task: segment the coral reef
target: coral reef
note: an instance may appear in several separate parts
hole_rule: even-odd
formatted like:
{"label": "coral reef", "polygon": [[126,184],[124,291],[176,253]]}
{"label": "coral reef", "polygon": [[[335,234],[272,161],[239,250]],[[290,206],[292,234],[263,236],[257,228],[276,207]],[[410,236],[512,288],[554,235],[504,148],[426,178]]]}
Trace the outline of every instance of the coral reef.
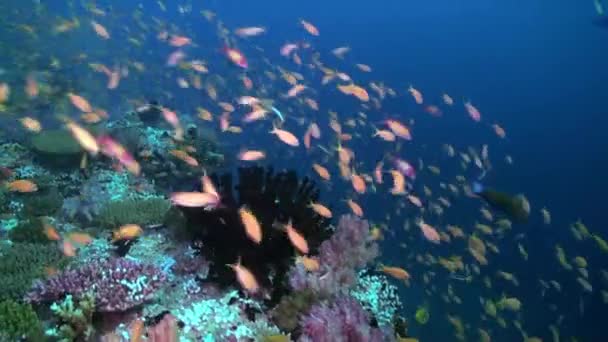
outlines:
{"label": "coral reef", "polygon": [[170,203],[166,199],[160,198],[149,198],[151,199],[134,200],[130,199],[122,201],[111,202],[104,206],[95,220],[103,227],[110,228],[116,228],[122,225],[128,224],[149,225],[162,223],[166,214],[170,207]]}
{"label": "coral reef", "polygon": [[42,325],[30,304],[22,304],[12,300],[5,300],[0,302],[0,341],[18,341],[22,339],[29,341],[44,341]]}
{"label": "coral reef", "polygon": [[[318,216],[308,206],[311,201],[318,201],[319,191],[311,181],[306,178],[299,182],[295,172],[287,171],[275,174],[271,168],[265,169],[261,167],[238,168],[240,184],[236,188],[236,195],[232,190],[233,183],[232,174],[213,175],[212,178],[222,198],[222,207],[214,210],[208,211],[195,208],[181,208],[187,220],[187,225],[193,239],[199,242],[201,252],[207,259],[215,261],[210,270],[209,278],[224,286],[235,284],[234,272],[224,265],[234,263],[240,257],[243,265],[250,269],[264,288],[270,291],[273,300],[277,302],[284,289],[283,280],[296,252],[284,231],[275,227],[277,222],[287,223],[289,220],[307,240],[311,250],[315,252],[320,243],[330,234],[328,227],[329,221]],[[246,206],[254,213],[262,228],[263,238],[260,244],[255,243],[246,236],[238,211],[242,206]]]}
{"label": "coral reef", "polygon": [[271,314],[273,321],[278,327],[284,331],[291,332],[295,330],[298,327],[300,316],[306,314],[313,305],[320,300],[319,294],[309,289],[304,289],[302,290],[293,292],[288,295],[283,296],[280,302],[273,310]]}
{"label": "coral reef", "polygon": [[61,342],[80,341],[88,341],[92,336],[94,331],[92,319],[95,308],[95,296],[89,292],[80,298],[78,302],[74,303],[72,295],[67,295],[60,303],[53,303],[50,308],[59,321],[59,327],[50,333],[49,335],[57,337]]}
{"label": "coral reef", "polygon": [[32,136],[31,143],[31,149],[36,155],[39,162],[48,167],[64,169],[78,166],[83,152],[82,148],[67,130],[45,130],[37,134]]}
{"label": "coral reef", "polygon": [[380,326],[392,326],[395,319],[398,313],[402,308],[402,304],[400,300],[397,287],[389,282],[387,277],[382,275],[369,274],[364,270],[359,273],[358,277],[358,281],[355,287],[350,291],[350,295],[361,303],[364,309],[371,313]]}
{"label": "coral reef", "polygon": [[96,311],[107,312],[125,311],[139,305],[152,298],[155,292],[165,282],[165,276],[160,270],[153,266],[140,263],[121,258],[116,258],[108,260],[94,262],[74,268],[70,268],[50,277],[46,280],[36,282],[25,298],[30,302],[37,303],[57,300],[66,294],[70,294],[80,301],[90,290],[94,293]]}
{"label": "coral reef", "polygon": [[10,230],[8,235],[9,239],[13,242],[22,242],[35,243],[46,244],[54,241],[48,239],[44,232],[43,222],[41,218],[32,218],[26,221],[21,221],[14,229]]}
{"label": "coral reef", "polygon": [[199,301],[186,308],[177,310],[171,313],[184,324],[183,331],[184,335],[192,340],[199,341],[216,341],[243,340],[256,337],[259,331],[267,332],[272,330],[278,333],[279,331],[268,322],[265,317],[263,308],[255,301],[248,299],[244,299],[239,296],[237,291],[230,291],[222,297],[216,299],[210,298]]}
{"label": "coral reef", "polygon": [[32,284],[34,280],[44,276],[46,267],[61,268],[68,262],[59,251],[57,247],[53,245],[46,245],[27,243],[15,243],[12,245],[0,245],[0,275],[0,299],[11,299],[19,300],[23,297]]}
{"label": "coral reef", "polygon": [[302,317],[301,326],[302,333],[298,340],[301,342],[359,342],[388,341],[381,330],[371,326],[369,317],[365,311],[357,301],[349,297],[344,297],[340,296],[330,303],[323,302],[312,307],[308,314]]}
{"label": "coral reef", "polygon": [[62,206],[63,202],[63,198],[59,192],[58,189],[53,187],[36,193],[26,197],[24,197],[23,202],[24,207],[23,214],[30,217],[47,216],[54,215]]}
{"label": "coral reef", "polygon": [[323,242],[319,248],[319,259],[320,269],[315,272],[308,272],[301,264],[297,264],[292,267],[289,274],[289,281],[291,288],[295,290],[312,289],[316,292],[322,293],[326,296],[346,292],[357,282],[357,271],[364,267],[378,255],[378,245],[372,240],[368,222],[351,215],[345,215],[340,218],[338,226],[331,238]]}

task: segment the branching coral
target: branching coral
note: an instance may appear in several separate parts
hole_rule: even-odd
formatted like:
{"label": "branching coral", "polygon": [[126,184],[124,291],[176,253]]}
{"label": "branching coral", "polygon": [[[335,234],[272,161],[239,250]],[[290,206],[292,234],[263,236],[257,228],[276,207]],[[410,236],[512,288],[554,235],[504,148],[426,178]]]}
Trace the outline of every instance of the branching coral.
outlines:
{"label": "branching coral", "polygon": [[79,340],[89,340],[94,332],[92,321],[95,305],[95,297],[92,293],[87,293],[75,304],[72,296],[68,295],[59,303],[55,303],[50,306],[51,310],[59,319],[59,328],[56,335],[59,337],[61,342],[67,342]]}
{"label": "branching coral", "polygon": [[357,284],[351,291],[351,296],[358,300],[365,309],[372,314],[380,326],[391,326],[395,318],[402,306],[399,296],[397,287],[389,282],[386,276],[381,275],[367,274],[364,272],[360,272]]}
{"label": "branching coral", "polygon": [[155,292],[165,282],[165,276],[157,267],[119,258],[102,261],[94,262],[74,268],[67,269],[43,281],[36,282],[25,298],[31,302],[55,301],[69,293],[77,299],[82,299],[89,291],[95,294],[96,311],[105,312],[116,312],[124,311],[139,305],[152,298]]}

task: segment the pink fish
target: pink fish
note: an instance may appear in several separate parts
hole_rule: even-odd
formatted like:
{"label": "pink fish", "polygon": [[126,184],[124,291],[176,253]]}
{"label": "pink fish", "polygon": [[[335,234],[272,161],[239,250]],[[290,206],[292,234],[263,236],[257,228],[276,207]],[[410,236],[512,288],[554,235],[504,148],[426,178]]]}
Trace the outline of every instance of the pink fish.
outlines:
{"label": "pink fish", "polygon": [[469,115],[474,121],[479,122],[481,118],[481,114],[477,108],[471,104],[472,103],[468,101],[464,103],[465,108],[467,111]]}
{"label": "pink fish", "polygon": [[186,56],[184,52],[180,50],[177,50],[172,53],[169,56],[166,62],[167,66],[173,67],[179,64]]}
{"label": "pink fish", "polygon": [[219,198],[211,193],[201,192],[174,192],[170,198],[172,203],[179,206],[186,207],[199,207],[210,208],[217,207],[218,205]]}
{"label": "pink fish", "polygon": [[236,65],[244,69],[248,68],[248,62],[246,58],[242,52],[237,49],[228,47],[229,46],[225,46],[222,50],[223,52],[230,61]]}
{"label": "pink fish", "polygon": [[422,221],[421,220],[418,224],[422,232],[424,237],[429,241],[433,243],[438,244],[440,243],[440,236],[436,229],[433,227],[427,224]]}
{"label": "pink fish", "polygon": [[402,174],[407,177],[411,179],[415,179],[416,175],[415,169],[414,168],[411,164],[406,161],[396,157],[391,157],[394,167]]}
{"label": "pink fish", "polygon": [[135,175],[139,175],[141,170],[139,163],[134,159],[133,155],[128,152],[123,146],[108,135],[102,135],[97,138],[97,142],[100,148],[101,153],[111,158],[118,160],[119,163],[126,167],[128,171]]}
{"label": "pink fish", "polygon": [[287,43],[281,47],[280,52],[281,55],[287,57],[291,54],[291,52],[297,49],[299,45],[291,43]]}

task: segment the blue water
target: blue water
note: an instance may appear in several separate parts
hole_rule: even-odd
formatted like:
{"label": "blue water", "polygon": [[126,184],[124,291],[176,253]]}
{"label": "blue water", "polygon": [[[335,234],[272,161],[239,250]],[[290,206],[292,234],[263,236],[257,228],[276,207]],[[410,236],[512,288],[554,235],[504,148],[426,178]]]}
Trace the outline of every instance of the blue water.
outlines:
{"label": "blue water", "polygon": [[[500,252],[481,273],[492,276],[499,269],[517,274],[520,287],[507,286],[509,295],[521,298],[524,308],[520,314],[506,317],[510,325],[505,333],[493,323],[480,320],[479,296],[498,298],[503,291],[498,280],[490,290],[477,280],[470,284],[449,280],[441,273],[428,284],[415,280],[410,289],[401,287],[406,316],[411,318],[418,305],[428,304],[432,318],[426,326],[411,324],[410,331],[422,341],[453,341],[453,329],[447,323],[446,314],[459,315],[472,329],[468,336],[476,339],[476,326],[489,330],[495,341],[515,341],[522,337],[510,323],[517,317],[531,336],[542,336],[545,341],[551,340],[547,327],[562,315],[566,316],[559,328],[563,337],[576,336],[583,341],[602,341],[606,337],[599,327],[606,304],[602,304],[599,290],[608,286],[600,280],[597,270],[608,269],[608,259],[585,243],[574,242],[568,226],[580,217],[592,231],[606,237],[608,233],[604,220],[605,194],[608,189],[608,145],[606,141],[608,85],[608,31],[591,24],[595,15],[592,1],[563,2],[518,0],[506,2],[481,0],[387,1],[214,1],[204,2],[204,8],[215,11],[228,28],[259,25],[269,29],[264,36],[238,41],[238,46],[251,60],[247,74],[255,81],[267,67],[261,56],[267,56],[270,64],[310,74],[303,66],[299,69],[278,54],[279,47],[287,42],[310,41],[328,67],[335,67],[355,76],[358,84],[381,80],[403,96],[385,101],[382,111],[369,111],[367,121],[377,124],[388,117],[414,121],[414,144],[403,147],[408,159],[416,165],[421,158],[426,165],[441,165],[445,182],[453,182],[454,173],[460,171],[449,164],[440,147],[446,142],[463,151],[469,144],[479,149],[486,143],[495,162],[484,183],[512,193],[525,193],[532,205],[533,215],[527,224],[514,225],[512,234],[501,241]],[[115,118],[128,108],[127,98],[161,98],[165,105],[183,112],[192,112],[196,106],[211,107],[213,103],[194,89],[180,90],[174,80],[179,71],[165,68],[166,55],[176,50],[156,41],[151,33],[140,36],[144,47],[139,49],[123,42],[134,34],[120,29],[137,25],[131,14],[137,2],[97,6],[108,10],[108,19],[100,19],[112,31],[113,39],[101,43],[88,36],[74,35],[63,43],[75,50],[90,50],[91,60],[98,58],[109,66],[113,61],[140,60],[149,68],[136,82],[126,78],[120,94],[100,95],[99,101]],[[229,89],[236,89],[241,71],[227,64],[219,51],[221,44],[212,27],[199,15],[200,4],[193,4],[192,14],[178,15],[175,2],[167,3],[168,12],[160,11],[155,2],[146,2],[141,9],[144,24],[152,25],[150,15],[177,26],[184,35],[195,38],[198,47],[186,49],[191,55],[207,60],[227,81]],[[385,197],[369,196],[360,200],[370,220],[394,225],[395,237],[383,241],[383,260],[398,264],[413,259],[416,253],[449,256],[440,246],[430,246],[416,234],[402,232],[404,216],[393,215],[400,202]],[[271,128],[267,123],[263,127],[223,141],[228,148],[238,151],[241,147],[255,145],[274,151],[270,160],[277,169],[296,167],[301,173],[310,173],[309,164],[319,161],[319,155],[296,155],[293,151],[278,148],[274,138],[264,133]],[[559,242],[569,256],[584,255],[588,260],[594,292],[585,296],[573,277],[556,265],[554,245]],[[343,119],[359,111],[359,104],[332,89],[314,94],[322,106],[316,120],[327,128],[326,110],[336,110]],[[410,83],[423,92],[428,103],[440,104],[443,91],[453,96],[457,104],[453,109],[445,110],[442,118],[431,118],[405,94]],[[359,139],[348,145],[365,164],[362,171],[369,171],[384,155],[387,145],[377,140]],[[454,205],[458,213],[431,223],[469,225],[479,220],[479,202],[469,200]],[[323,191],[322,199],[339,209],[349,185],[336,182],[334,191]],[[559,281],[563,287],[561,294],[540,298],[539,278]],[[470,99],[482,113],[482,123],[473,123],[467,116],[460,103]],[[449,282],[465,305],[446,305],[437,294],[445,292]],[[426,172],[416,180],[415,188],[420,194],[422,183],[439,193],[437,181]],[[311,20],[322,34],[312,39],[298,25],[299,19]],[[278,97],[290,88],[285,82],[265,85],[271,97]],[[341,62],[331,55],[331,49],[346,45],[352,49]],[[551,210],[553,225],[543,227],[539,213],[541,206]],[[506,140],[498,140],[488,125],[499,123],[508,132]],[[524,241],[531,260],[523,263],[516,249],[519,241]],[[374,68],[371,74],[357,73],[353,63],[366,63]],[[286,101],[277,100],[277,109],[298,117]],[[48,10],[58,14],[71,12],[60,3]],[[219,98],[228,102],[241,93],[229,91]],[[512,155],[514,164],[506,165],[499,156]],[[395,241],[408,243],[413,251],[398,247]],[[424,273],[424,265],[417,264],[410,271]],[[71,55],[68,48],[56,51],[55,55]],[[436,286],[435,295],[430,297],[423,291]],[[479,176],[469,169],[467,180]],[[181,94],[170,99],[163,91]],[[293,128],[300,137],[304,128]],[[85,79],[80,84],[83,88],[92,79]],[[263,55],[254,47],[265,49]],[[411,211],[412,219],[420,215]],[[72,15],[82,15],[82,9]]]}

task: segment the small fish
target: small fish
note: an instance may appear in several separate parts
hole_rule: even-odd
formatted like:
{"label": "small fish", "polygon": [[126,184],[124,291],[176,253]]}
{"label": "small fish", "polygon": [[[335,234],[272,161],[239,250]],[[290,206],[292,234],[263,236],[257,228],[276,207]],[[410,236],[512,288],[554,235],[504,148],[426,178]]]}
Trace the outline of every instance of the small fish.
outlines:
{"label": "small fish", "polygon": [[76,243],[80,245],[86,245],[90,244],[93,240],[91,236],[89,234],[85,233],[78,232],[74,232],[69,234],[68,235],[68,239],[71,241]]}
{"label": "small fish", "polygon": [[321,204],[312,202],[308,206],[314,210],[319,216],[330,219],[333,216],[331,211],[328,208]]}
{"label": "small fish", "polygon": [[298,48],[298,44],[288,43],[284,45],[283,45],[280,50],[280,54],[285,57],[288,57],[291,53],[292,52]]}
{"label": "small fish", "polygon": [[237,49],[228,47],[228,46],[223,47],[223,51],[227,58],[234,64],[240,67],[240,68],[247,69],[248,67],[248,63],[246,58],[242,52]]}
{"label": "small fish", "polygon": [[351,199],[349,199],[348,198],[347,203],[353,214],[359,217],[362,217],[363,215],[363,210],[360,205]]}
{"label": "small fish", "polygon": [[401,267],[387,266],[381,264],[377,267],[380,271],[393,277],[396,279],[400,280],[405,281],[409,280],[411,277],[409,273]]}
{"label": "small fish", "polygon": [[324,167],[318,164],[314,163],[312,167],[323,180],[329,181],[331,177],[329,171]]}
{"label": "small fish", "polygon": [[314,257],[310,257],[305,255],[301,256],[296,257],[296,263],[298,263],[302,264],[307,271],[311,272],[315,272],[319,270],[320,266],[320,264],[318,258]]}
{"label": "small fish", "polygon": [[79,125],[72,121],[67,121],[66,126],[73,136],[81,146],[85,150],[93,155],[95,155],[100,151],[100,147],[98,143],[96,138],[88,131]]}
{"label": "small fish", "polygon": [[92,108],[88,101],[83,97],[79,95],[72,93],[68,93],[68,97],[73,105],[79,110],[82,112],[89,113],[87,112],[92,112]]}
{"label": "small fish", "polygon": [[244,161],[257,161],[265,158],[266,156],[264,151],[254,150],[244,150],[238,153],[237,157],[238,159]]}
{"label": "small fish", "polygon": [[113,232],[113,237],[112,241],[127,240],[131,240],[136,238],[140,236],[143,232],[142,228],[136,224],[127,224],[120,227]]}
{"label": "small fish", "polygon": [[45,222],[44,224],[43,222],[43,228],[45,236],[50,240],[55,241],[59,241],[61,240],[61,236],[54,227],[49,224]]}
{"label": "small fish", "polygon": [[464,103],[465,108],[467,111],[469,115],[474,121],[479,122],[481,119],[481,114],[479,110],[468,101]]}
{"label": "small fish", "polygon": [[273,129],[269,132],[275,135],[284,143],[290,146],[296,147],[299,146],[299,141],[297,137],[290,132],[282,129],[280,129],[273,125]]}
{"label": "small fish", "polygon": [[247,236],[254,242],[257,244],[260,244],[262,239],[262,230],[259,222],[255,216],[250,210],[245,207],[241,207],[239,210],[239,214],[242,224],[244,225]]}
{"label": "small fish", "polygon": [[33,181],[29,180],[16,180],[9,183],[8,184],[8,191],[13,192],[26,193],[30,193],[38,191],[38,186]]}
{"label": "small fish", "polygon": [[203,192],[176,192],[171,195],[171,202],[175,205],[186,207],[212,207],[217,206],[218,202],[219,202],[217,196],[209,193]]}
{"label": "small fish", "polygon": [[190,38],[183,36],[173,35],[170,39],[168,44],[174,47],[182,47],[188,45],[189,45],[193,42]]}
{"label": "small fish", "polygon": [[423,96],[420,91],[416,89],[411,85],[408,87],[408,91],[412,96],[417,104],[422,104],[423,102]]}
{"label": "small fish", "polygon": [[253,294],[257,293],[260,289],[260,287],[255,277],[252,272],[241,264],[241,258],[239,257],[236,264],[228,264],[227,266],[233,269],[235,273],[237,280],[242,287],[249,293]]}
{"label": "small fish", "polygon": [[110,37],[110,35],[106,28],[100,24],[95,21],[91,21],[91,25],[93,28],[96,34],[103,39],[109,39]]}
{"label": "small fish", "polygon": [[263,27],[243,27],[235,30],[234,33],[238,36],[242,38],[244,38],[256,36],[260,35],[266,32],[266,29]]}
{"label": "small fish", "polygon": [[31,117],[24,117],[19,119],[20,122],[24,128],[31,132],[38,133],[42,130],[42,126],[40,122],[40,121]]}
{"label": "small fish", "polygon": [[301,24],[308,33],[314,36],[319,36],[320,33],[318,29],[312,24],[311,23],[304,20],[300,20],[300,22]]}
{"label": "small fish", "polygon": [[309,254],[309,247],[307,242],[305,238],[295,229],[290,220],[284,227],[289,239],[292,244],[297,250],[303,254]]}

